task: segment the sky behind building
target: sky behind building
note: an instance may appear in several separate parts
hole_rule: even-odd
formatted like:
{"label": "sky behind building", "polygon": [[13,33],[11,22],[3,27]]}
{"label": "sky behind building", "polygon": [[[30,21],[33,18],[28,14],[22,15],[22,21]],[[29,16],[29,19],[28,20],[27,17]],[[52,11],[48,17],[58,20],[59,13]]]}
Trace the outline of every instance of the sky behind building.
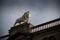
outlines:
{"label": "sky behind building", "polygon": [[0,36],[8,34],[8,30],[14,25],[16,19],[20,17],[25,13],[23,12],[30,11],[31,14],[30,21],[33,25],[36,25],[41,24],[45,22],[50,21],[57,18],[60,18],[60,11],[59,7],[60,9],[59,4],[60,6],[59,0],[4,0],[1,2],[1,6],[0,9],[1,7],[0,20]]}

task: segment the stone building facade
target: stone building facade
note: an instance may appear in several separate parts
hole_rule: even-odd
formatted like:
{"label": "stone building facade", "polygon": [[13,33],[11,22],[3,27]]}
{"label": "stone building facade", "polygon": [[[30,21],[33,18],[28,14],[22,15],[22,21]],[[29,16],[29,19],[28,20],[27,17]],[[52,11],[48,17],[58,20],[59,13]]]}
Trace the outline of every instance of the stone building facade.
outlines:
{"label": "stone building facade", "polygon": [[60,18],[53,20],[39,25],[34,26],[30,23],[24,23],[20,25],[18,25],[14,27],[12,27],[9,31],[9,36],[8,40],[60,40],[60,35],[59,37],[60,33]]}
{"label": "stone building facade", "polygon": [[11,29],[9,31],[9,35],[7,40],[60,40],[60,18],[53,20],[45,23],[34,26],[30,23],[25,23],[18,25],[17,25],[13,27],[11,27]]}

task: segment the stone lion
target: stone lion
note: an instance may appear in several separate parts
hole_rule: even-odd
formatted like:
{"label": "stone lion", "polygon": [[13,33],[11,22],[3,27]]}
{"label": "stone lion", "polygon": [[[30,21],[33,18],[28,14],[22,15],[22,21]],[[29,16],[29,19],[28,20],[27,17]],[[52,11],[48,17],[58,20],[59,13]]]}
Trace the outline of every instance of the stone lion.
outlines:
{"label": "stone lion", "polygon": [[14,26],[18,23],[21,24],[23,22],[28,22],[29,21],[30,13],[30,12],[28,11],[24,13],[22,17],[18,18],[15,23]]}

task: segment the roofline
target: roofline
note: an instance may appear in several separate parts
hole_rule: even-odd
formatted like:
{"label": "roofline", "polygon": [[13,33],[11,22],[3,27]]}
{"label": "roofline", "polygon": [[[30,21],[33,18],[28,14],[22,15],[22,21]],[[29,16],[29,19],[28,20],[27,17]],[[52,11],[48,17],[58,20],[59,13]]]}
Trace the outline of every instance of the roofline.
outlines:
{"label": "roofline", "polygon": [[56,18],[58,19],[55,19],[51,21],[40,24],[33,27],[30,28],[33,29],[41,26],[44,25],[57,21],[59,21],[60,19],[60,18]]}
{"label": "roofline", "polygon": [[10,36],[8,35],[3,35],[5,36],[0,36],[0,39]]}
{"label": "roofline", "polygon": [[[56,32],[60,32],[60,25],[59,25],[55,26],[55,27],[42,30],[32,33],[33,37],[34,36],[41,34],[50,33],[52,32],[52,33]],[[58,27],[57,28],[57,26],[58,26]]]}

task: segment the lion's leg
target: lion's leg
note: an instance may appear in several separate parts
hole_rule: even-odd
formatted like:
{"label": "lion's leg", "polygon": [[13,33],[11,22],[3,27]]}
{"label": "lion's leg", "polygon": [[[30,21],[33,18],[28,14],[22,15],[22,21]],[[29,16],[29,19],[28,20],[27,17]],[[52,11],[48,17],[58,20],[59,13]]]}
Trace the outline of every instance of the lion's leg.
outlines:
{"label": "lion's leg", "polygon": [[27,19],[26,22],[29,23],[29,19]]}

